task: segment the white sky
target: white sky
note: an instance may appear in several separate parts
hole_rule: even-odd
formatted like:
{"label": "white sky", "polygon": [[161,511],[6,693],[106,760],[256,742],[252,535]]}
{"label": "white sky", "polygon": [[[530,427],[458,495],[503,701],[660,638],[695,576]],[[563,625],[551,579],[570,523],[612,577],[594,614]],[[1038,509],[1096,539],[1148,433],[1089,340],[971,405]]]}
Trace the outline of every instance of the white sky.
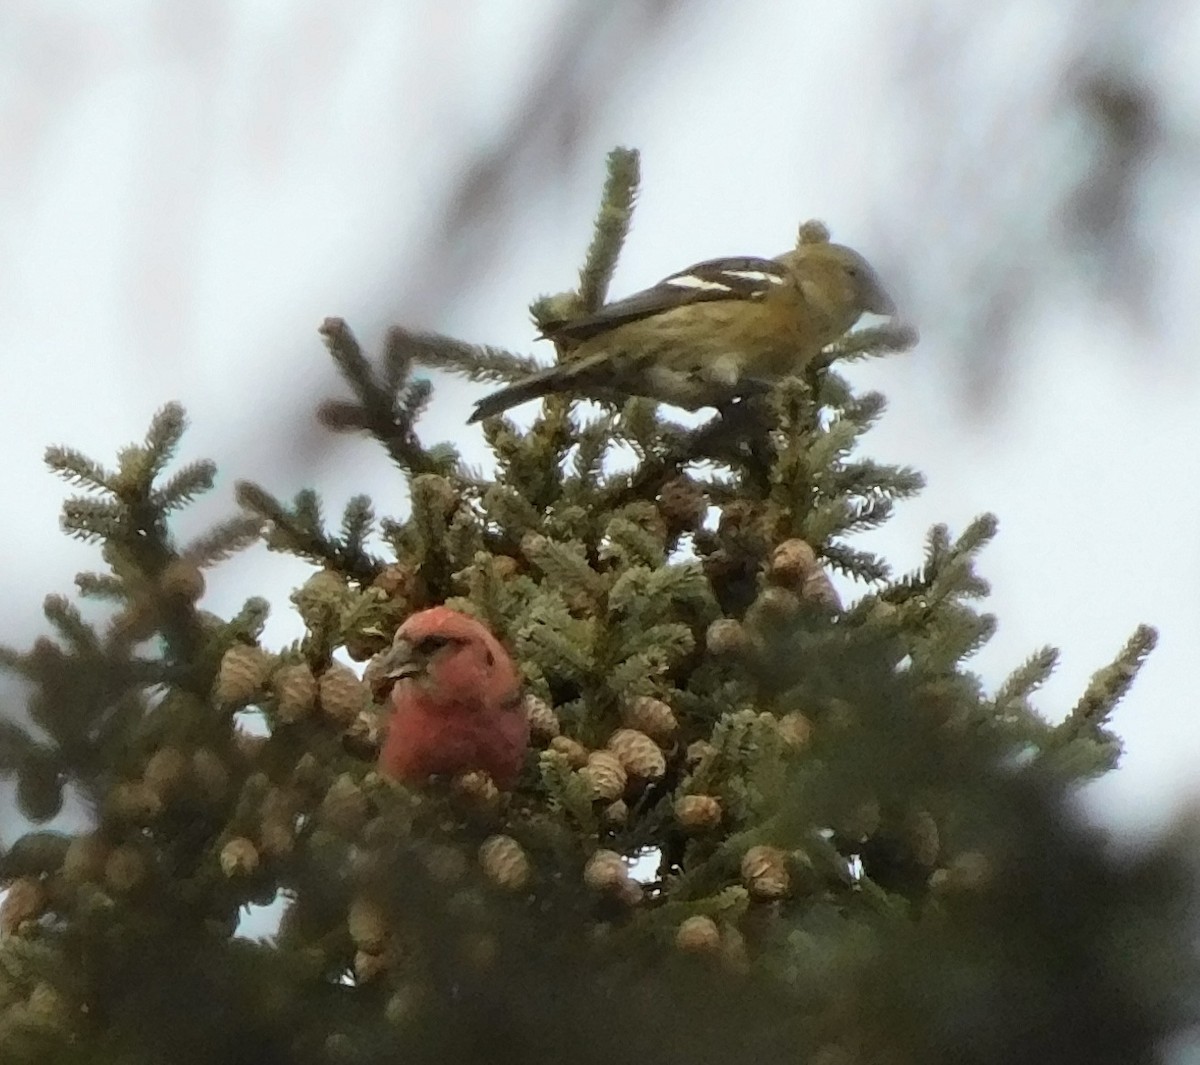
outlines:
{"label": "white sky", "polygon": [[[0,533],[8,550],[0,640],[25,643],[39,625],[43,594],[70,589],[74,572],[98,564],[97,553],[56,533],[63,488],[41,466],[46,443],[68,443],[101,460],[143,433],[151,413],[169,398],[183,400],[193,420],[182,457],[214,457],[222,469],[219,493],[184,522],[192,530],[230,510],[232,480],[249,476],[284,496],[310,484],[324,493],[330,516],[354,493],[368,491],[383,514],[403,510],[399,478],[369,441],[321,436],[296,418],[338,387],[314,329],[326,314],[343,315],[368,345],[394,320],[522,350],[534,350],[525,307],[537,293],[569,288],[590,232],[606,150],[617,143],[643,150],[644,193],[614,291],[619,296],[693,260],[721,254],[774,254],[789,246],[799,219],[817,216],[870,257],[907,301],[925,339],[916,352],[855,370],[855,380],[888,393],[892,412],[864,442],[867,454],[923,469],[930,487],[869,541],[900,570],[918,563],[926,528],[943,520],[956,532],[983,509],[999,513],[1002,535],[981,559],[1002,628],[975,664],[992,684],[1042,643],[1063,648],[1063,666],[1040,702],[1057,717],[1142,620],[1161,627],[1162,642],[1115,720],[1128,745],[1123,767],[1093,791],[1099,811],[1129,829],[1194,798],[1200,739],[1192,655],[1200,649],[1197,472],[1199,384],[1192,355],[1198,328],[1197,213],[1177,218],[1162,254],[1164,319],[1147,343],[1119,315],[1080,296],[1036,309],[987,418],[963,402],[959,305],[971,301],[971,275],[954,271],[951,246],[982,262],[1005,248],[1004,220],[980,219],[907,167],[919,138],[943,135],[895,84],[897,34],[907,30],[887,3],[688,5],[659,61],[614,65],[610,94],[583,136],[585,161],[506,191],[518,214],[498,253],[455,300],[441,306],[415,302],[431,257],[427,218],[463,153],[503,129],[539,56],[559,0],[440,0],[434,3],[201,3],[167,8],[133,0],[48,5],[8,0],[0,33],[0,381]],[[990,101],[1007,93],[1014,55],[1021,55],[1022,93],[1039,99],[1038,61],[1059,32],[1044,6],[1011,0],[1004,25],[971,41],[953,136],[968,143],[988,129]],[[214,574],[207,605],[226,613],[252,593],[280,603],[267,637],[278,643],[297,633],[285,599],[304,568],[257,551]],[[455,438],[468,456],[483,457],[481,434],[462,425],[473,386],[446,381],[426,425],[426,438]],[[1200,80],[1185,63],[1200,36],[1193,18],[1161,41],[1160,65],[1194,126]],[[1042,157],[1026,165],[1053,182],[1059,160]],[[931,18],[954,0],[919,5]]]}

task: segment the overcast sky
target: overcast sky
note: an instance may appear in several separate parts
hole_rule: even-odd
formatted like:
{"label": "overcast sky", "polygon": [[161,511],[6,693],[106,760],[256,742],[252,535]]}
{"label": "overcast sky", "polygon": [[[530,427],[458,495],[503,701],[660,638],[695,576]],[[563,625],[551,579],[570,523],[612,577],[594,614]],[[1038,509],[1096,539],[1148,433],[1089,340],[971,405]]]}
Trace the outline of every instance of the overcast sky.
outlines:
{"label": "overcast sky", "polygon": [[[1061,7],[1007,0],[976,27],[955,28],[956,0],[907,4],[904,19],[887,2],[618,5],[552,85],[544,122],[529,94],[570,32],[567,0],[155,4],[128,0],[47,4],[0,0],[0,319],[4,389],[0,393],[0,532],[6,545],[0,641],[25,644],[40,625],[40,601],[99,558],[56,532],[63,487],[41,465],[46,443],[68,443],[103,461],[142,432],[156,407],[179,398],[192,416],[182,455],[218,460],[220,491],[182,522],[186,532],[230,511],[232,481],[249,476],[282,495],[314,485],[334,515],[348,496],[367,491],[383,513],[403,510],[400,478],[368,441],[329,437],[312,425],[312,405],[339,389],[315,331],[323,316],[343,315],[368,345],[393,321],[535,352],[526,306],[536,294],[570,288],[590,232],[607,149],[618,143],[642,149],[644,190],[613,293],[620,296],[694,260],[722,254],[775,254],[789,247],[799,220],[817,216],[876,263],[923,332],[916,351],[853,370],[855,381],[888,394],[892,411],[864,443],[867,454],[923,469],[930,487],[869,541],[901,571],[919,563],[926,528],[942,520],[956,532],[983,509],[1000,515],[1001,537],[982,557],[1001,631],[975,663],[991,684],[1045,642],[1062,647],[1063,664],[1040,704],[1059,717],[1141,620],[1160,627],[1163,640],[1115,721],[1128,743],[1123,767],[1092,792],[1102,816],[1131,830],[1195,797],[1200,741],[1193,662],[1200,649],[1197,454],[1200,214],[1179,193],[1198,166],[1189,135],[1200,112],[1200,19],[1186,4],[1154,3],[1146,73],[1165,95],[1171,157],[1140,190],[1136,217],[1153,234],[1154,281],[1138,304],[1058,273],[1052,256],[1055,192],[1091,148],[1086,131],[1054,111],[1070,29]],[[285,598],[305,569],[259,550],[213,574],[207,606],[228,613],[253,593],[279,603],[266,638],[274,644],[297,635]],[[475,385],[442,381],[425,436],[457,440],[468,458],[484,460],[481,433],[462,424]],[[974,313],[999,274],[1028,290],[1000,345]],[[524,138],[518,160],[458,202],[464,169],[503,156],[517,130]]]}

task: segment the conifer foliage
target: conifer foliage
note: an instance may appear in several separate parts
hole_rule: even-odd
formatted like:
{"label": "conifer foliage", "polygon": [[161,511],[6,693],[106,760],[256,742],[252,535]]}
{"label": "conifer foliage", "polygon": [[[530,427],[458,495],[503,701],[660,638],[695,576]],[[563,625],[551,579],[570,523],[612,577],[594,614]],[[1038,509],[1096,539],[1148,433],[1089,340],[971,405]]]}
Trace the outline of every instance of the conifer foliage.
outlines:
{"label": "conifer foliage", "polygon": [[[386,449],[410,492],[406,516],[378,518],[367,497],[354,498],[331,528],[313,491],[284,502],[259,485],[238,485],[241,514],[187,545],[175,542],[170,517],[214,482],[204,461],[167,472],[184,430],[183,411],[170,404],[110,470],[67,448],[50,448],[47,464],[86,493],[65,502],[63,529],[99,545],[104,569],[78,576],[79,595],[111,601],[112,618],[95,626],[64,596],[45,601],[55,636],[0,654],[29,697],[0,717],[0,772],[14,778],[20,812],[32,823],[55,817],[69,788],[91,809],[91,828],[77,835],[33,828],[0,856],[0,1059],[7,1063],[590,1061],[729,1062],[1148,1062],[1189,1017],[1194,964],[1185,944],[1187,870],[1170,843],[1123,859],[1073,812],[1076,785],[1115,765],[1120,746],[1107,721],[1155,640],[1143,626],[1057,725],[1030,703],[1056,663],[1053,650],[1037,651],[991,694],[964,665],[995,628],[974,562],[997,528],[986,514],[957,534],[933,528],[920,569],[900,576],[852,540],[922,486],[918,473],[861,457],[858,440],[885,409],[881,395],[855,393],[838,366],[912,344],[912,331],[895,325],[851,333],[799,375],[690,429],[643,398],[588,405],[552,395],[527,430],[504,417],[483,423],[495,473],[468,469],[451,444],[427,445],[415,429],[432,391],[421,365],[507,383],[536,367],[529,357],[394,328],[377,361],[333,318],[320,331],[352,394],[320,407],[326,427],[368,434]],[[406,789],[375,772],[384,716],[372,664],[410,613],[441,602],[479,618],[511,649],[522,673],[534,749],[512,795],[478,774]],[[270,548],[310,560],[314,574],[290,598],[306,634],[286,648],[260,644],[267,603],[254,597],[231,619],[202,610],[203,570],[262,535]],[[602,305],[635,202],[637,154],[616,150],[577,289],[533,303],[535,322]],[[286,900],[278,935],[256,942],[236,934],[244,906]],[[854,577],[859,595],[845,604],[829,578]]]}

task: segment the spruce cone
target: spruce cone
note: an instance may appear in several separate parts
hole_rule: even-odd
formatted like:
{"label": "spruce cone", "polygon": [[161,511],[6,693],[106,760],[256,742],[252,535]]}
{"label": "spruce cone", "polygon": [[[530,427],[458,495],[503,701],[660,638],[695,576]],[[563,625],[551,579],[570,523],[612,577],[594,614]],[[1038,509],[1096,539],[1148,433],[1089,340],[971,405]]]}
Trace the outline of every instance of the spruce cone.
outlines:
{"label": "spruce cone", "polygon": [[260,647],[244,644],[235,644],[226,651],[221,661],[214,691],[217,701],[223,705],[233,707],[248,703],[263,691],[271,671],[271,658]]}
{"label": "spruce cone", "polygon": [[162,813],[163,804],[157,793],[141,781],[125,781],[116,785],[110,792],[106,799],[106,810],[109,816],[119,821],[140,826],[146,826]]}
{"label": "spruce cone", "polygon": [[602,891],[618,890],[623,887],[625,882],[630,880],[628,868],[622,856],[613,850],[600,849],[594,852],[585,865],[583,876],[585,884],[593,890]]}
{"label": "spruce cone", "polygon": [[105,864],[109,851],[107,844],[96,835],[85,835],[74,837],[68,847],[62,864],[62,873],[67,882],[72,884],[97,883],[103,878]]}
{"label": "spruce cone", "polygon": [[318,692],[317,681],[307,663],[295,663],[283,666],[276,671],[272,681],[277,700],[277,712],[280,721],[290,724],[300,721],[311,714],[316,707]]}
{"label": "spruce cone", "polygon": [[716,754],[717,748],[709,742],[704,740],[697,740],[689,744],[686,751],[685,762],[689,768],[694,768],[707,758]]}
{"label": "spruce cone", "polygon": [[557,716],[549,703],[537,696],[530,694],[524,698],[523,709],[530,726],[531,741],[540,746],[545,746],[560,735],[560,726]]}
{"label": "spruce cone", "polygon": [[450,886],[456,884],[466,876],[469,866],[467,858],[459,848],[448,844],[433,844],[424,849],[422,855],[422,864],[430,879],[441,885]]}
{"label": "spruce cone", "polygon": [[6,936],[15,934],[23,923],[37,920],[45,911],[49,900],[47,891],[41,880],[31,877],[20,877],[12,883],[0,907],[0,935]]}
{"label": "spruce cone", "polygon": [[689,833],[701,833],[715,828],[720,824],[723,813],[720,801],[715,796],[698,794],[684,796],[677,800],[675,807],[676,817],[682,827]]}
{"label": "spruce cone", "polygon": [[773,846],[759,845],[750,848],[744,855],[741,865],[741,876],[752,897],[761,901],[777,900],[786,896],[790,888],[790,877],[786,865],[784,852]]}
{"label": "spruce cone", "polygon": [[143,782],[163,803],[176,795],[185,787],[189,774],[189,761],[182,751],[174,747],[163,747],[155,752],[148,761],[143,772]]}
{"label": "spruce cone", "polygon": [[351,836],[359,832],[365,824],[370,812],[369,802],[358,784],[348,772],[338,777],[328,789],[318,811],[318,815],[322,823],[328,827],[347,836]]}
{"label": "spruce cone", "polygon": [[351,725],[370,700],[368,689],[349,667],[334,662],[321,674],[318,684],[319,704],[323,716],[337,727],[345,728]]}
{"label": "spruce cone", "polygon": [[382,955],[358,949],[355,954],[353,965],[356,984],[361,985],[371,982],[387,969],[388,965],[386,958]]}
{"label": "spruce cone", "polygon": [[532,870],[528,857],[519,843],[508,835],[493,835],[483,842],[479,851],[479,860],[486,877],[499,887],[511,891],[522,891],[531,880]]}
{"label": "spruce cone", "polygon": [[451,783],[452,793],[462,807],[479,814],[496,814],[500,805],[500,792],[490,775],[483,771],[476,770],[457,775]]}
{"label": "spruce cone", "polygon": [[584,746],[574,739],[564,736],[556,736],[549,742],[549,749],[563,755],[571,767],[577,769],[586,765],[589,760],[589,752]]}
{"label": "spruce cone", "polygon": [[811,722],[804,714],[797,712],[791,712],[780,718],[777,723],[777,729],[780,736],[786,746],[793,751],[798,752],[808,747],[811,741],[813,727]]}
{"label": "spruce cone", "polygon": [[230,783],[230,773],[223,760],[209,748],[201,748],[192,753],[191,770],[192,778],[202,797],[212,803],[217,803],[224,799],[228,791]]}
{"label": "spruce cone", "polygon": [[639,730],[626,728],[617,730],[609,739],[607,746],[618,759],[628,775],[643,781],[656,780],[665,774],[666,764],[662,750],[649,736]]}
{"label": "spruce cone", "polygon": [[936,821],[927,810],[919,810],[912,813],[905,823],[905,834],[912,852],[913,857],[921,866],[932,867],[936,862],[940,848],[939,830]]}
{"label": "spruce cone", "polygon": [[741,621],[733,618],[722,618],[711,622],[706,633],[706,647],[709,653],[718,656],[744,653],[751,645],[751,639]]}
{"label": "spruce cone", "polygon": [[630,728],[643,732],[661,746],[666,747],[670,745],[678,728],[678,721],[672,708],[662,700],[649,696],[639,696],[626,706],[622,715],[624,723]]}
{"label": "spruce cone", "polygon": [[141,884],[148,872],[146,861],[138,849],[131,845],[122,845],[115,848],[109,853],[105,865],[105,881],[109,888],[117,893],[126,893],[132,891]]}
{"label": "spruce cone", "polygon": [[393,563],[384,567],[372,582],[372,587],[379,589],[391,599],[405,600],[411,595],[416,583],[416,570],[412,565],[403,563]]}
{"label": "spruce cone", "polygon": [[380,954],[385,948],[390,932],[386,914],[374,901],[358,895],[350,903],[347,913],[347,926],[352,941],[359,950],[374,954]]}
{"label": "spruce cone", "polygon": [[676,946],[687,953],[700,954],[714,954],[721,948],[721,937],[717,924],[709,916],[695,915],[684,920],[678,927],[675,937]]}
{"label": "spruce cone", "polygon": [[606,801],[613,801],[620,798],[624,793],[627,781],[626,770],[616,754],[608,751],[596,751],[588,755],[586,764],[579,770],[579,774],[590,784],[595,798]]}
{"label": "spruce cone", "polygon": [[617,828],[624,826],[628,819],[628,807],[624,800],[618,799],[605,807],[602,813],[602,819],[607,826]]}
{"label": "spruce cone", "polygon": [[709,509],[708,499],[702,487],[686,475],[680,475],[667,482],[660,491],[658,507],[669,533],[673,535],[697,530],[703,525]]}
{"label": "spruce cone", "polygon": [[220,865],[225,876],[231,878],[251,875],[257,871],[260,862],[259,853],[252,841],[244,837],[234,837],[223,846],[219,857]]}
{"label": "spruce cone", "polygon": [[768,569],[768,576],[776,583],[797,589],[814,569],[820,569],[815,550],[804,540],[795,538],[786,540],[776,546],[772,554]]}
{"label": "spruce cone", "polygon": [[159,588],[166,598],[185,603],[195,603],[203,596],[205,589],[205,579],[199,567],[192,560],[180,558],[168,564],[159,577]]}

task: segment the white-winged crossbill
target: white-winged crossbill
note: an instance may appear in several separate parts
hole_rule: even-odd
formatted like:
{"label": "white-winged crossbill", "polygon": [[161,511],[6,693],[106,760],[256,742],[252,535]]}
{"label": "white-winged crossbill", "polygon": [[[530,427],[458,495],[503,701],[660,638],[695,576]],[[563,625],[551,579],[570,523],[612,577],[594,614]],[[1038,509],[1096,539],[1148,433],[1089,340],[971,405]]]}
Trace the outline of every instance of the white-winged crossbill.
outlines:
{"label": "white-winged crossbill", "polygon": [[563,360],[479,400],[469,421],[475,422],[527,401],[560,391],[607,400],[636,394],[688,409],[722,405],[740,394],[764,391],[774,382],[799,371],[826,346],[841,337],[865,313],[893,314],[895,307],[872,267],[856,251],[808,232],[795,249],[773,259],[742,257],[707,260],[671,275],[649,288],[581,317],[543,323],[543,336],[556,342]]}

